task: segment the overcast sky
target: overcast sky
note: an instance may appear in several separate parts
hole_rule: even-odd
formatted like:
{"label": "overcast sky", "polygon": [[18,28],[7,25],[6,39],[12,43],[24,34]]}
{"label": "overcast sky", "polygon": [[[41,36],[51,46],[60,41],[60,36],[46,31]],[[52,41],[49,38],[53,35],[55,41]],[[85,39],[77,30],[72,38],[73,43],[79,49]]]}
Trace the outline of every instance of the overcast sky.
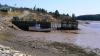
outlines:
{"label": "overcast sky", "polygon": [[68,14],[66,13],[72,14],[73,13],[77,15],[93,14],[100,14],[100,0],[0,0],[1,5],[2,4],[5,4],[13,6],[15,6],[15,3],[17,7],[28,7],[33,8],[36,4],[37,7],[47,9],[48,11],[52,11],[59,10],[60,13],[64,13]]}

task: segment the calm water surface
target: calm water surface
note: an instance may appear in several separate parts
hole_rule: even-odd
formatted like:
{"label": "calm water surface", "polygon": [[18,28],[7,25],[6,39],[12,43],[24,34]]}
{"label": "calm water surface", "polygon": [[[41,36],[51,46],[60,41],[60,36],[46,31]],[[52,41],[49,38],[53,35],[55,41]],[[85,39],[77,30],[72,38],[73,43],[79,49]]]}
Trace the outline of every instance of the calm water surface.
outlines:
{"label": "calm water surface", "polygon": [[74,38],[76,39],[75,43],[81,46],[95,48],[100,48],[100,22],[90,22],[90,24],[87,24],[79,25],[80,30],[81,28],[80,34],[77,34],[77,37]]}

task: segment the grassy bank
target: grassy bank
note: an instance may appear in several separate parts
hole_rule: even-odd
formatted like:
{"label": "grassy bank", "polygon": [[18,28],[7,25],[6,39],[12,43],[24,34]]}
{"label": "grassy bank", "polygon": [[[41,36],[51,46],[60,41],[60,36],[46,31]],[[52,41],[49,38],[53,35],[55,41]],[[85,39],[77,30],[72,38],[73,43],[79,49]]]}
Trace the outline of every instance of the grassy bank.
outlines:
{"label": "grassy bank", "polygon": [[[37,56],[45,56],[48,55],[48,56],[52,56],[50,54],[53,54],[53,56],[72,56],[73,55],[73,56],[98,56],[98,54],[92,51],[86,51],[86,49],[80,47],[70,43],[60,43],[60,42],[44,42],[44,41],[34,40],[34,41],[27,41],[27,42],[26,41],[16,41],[16,42],[13,42],[14,44],[18,44],[15,46],[20,45],[20,49],[22,48],[22,50],[25,50],[21,52],[24,52],[24,53],[29,53],[29,54],[34,55],[35,54],[34,51],[37,51],[36,53],[38,54],[36,54]],[[16,49],[16,47],[13,48]],[[27,49],[26,51],[25,49]],[[30,52],[30,50],[32,51]],[[42,53],[41,55],[40,53]],[[18,47],[17,47],[18,48]],[[20,51],[21,51],[21,50]],[[25,51],[25,52],[24,51]]]}
{"label": "grassy bank", "polygon": [[73,54],[75,56],[96,56],[97,54],[93,52],[92,51],[88,52],[84,49],[80,47],[73,44],[66,43],[54,42],[48,45],[51,46],[59,51],[59,53],[60,53],[64,56],[69,55],[69,56]]}
{"label": "grassy bank", "polygon": [[0,40],[8,40],[12,38],[14,37],[10,34],[8,33],[0,33]]}

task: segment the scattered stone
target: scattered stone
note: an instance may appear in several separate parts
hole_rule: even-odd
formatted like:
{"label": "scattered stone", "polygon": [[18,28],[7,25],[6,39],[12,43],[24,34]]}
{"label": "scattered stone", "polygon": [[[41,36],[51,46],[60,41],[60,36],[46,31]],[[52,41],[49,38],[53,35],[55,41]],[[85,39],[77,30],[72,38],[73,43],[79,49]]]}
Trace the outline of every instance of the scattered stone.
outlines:
{"label": "scattered stone", "polygon": [[11,48],[0,45],[0,56],[30,56],[32,55],[23,54],[23,53],[19,51],[13,50]]}

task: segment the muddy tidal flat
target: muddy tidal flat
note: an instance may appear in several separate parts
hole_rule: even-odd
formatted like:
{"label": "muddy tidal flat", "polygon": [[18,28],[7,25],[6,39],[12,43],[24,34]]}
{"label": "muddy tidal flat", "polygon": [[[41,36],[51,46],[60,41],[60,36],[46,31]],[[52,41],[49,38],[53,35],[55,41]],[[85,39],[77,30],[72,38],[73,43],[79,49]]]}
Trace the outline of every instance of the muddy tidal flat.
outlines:
{"label": "muddy tidal flat", "polygon": [[[17,31],[13,32],[16,34],[16,37],[17,35],[20,40],[23,40],[24,37],[24,40],[27,40],[25,41],[30,40],[37,40],[50,41],[65,42],[69,43],[73,43],[80,46],[85,47],[96,48],[100,48],[100,44],[99,46],[100,40],[100,21],[99,21],[83,21],[79,23],[79,30],[72,30],[58,31],[44,32],[33,32],[21,31]],[[88,24],[86,24],[86,22],[90,23]]]}
{"label": "muddy tidal flat", "polygon": [[[100,43],[100,22],[98,21],[87,21],[88,23],[87,25],[86,21],[80,21],[79,26],[79,30],[71,30],[59,31],[43,32],[33,32],[17,30],[9,30],[13,35],[10,36],[10,35],[6,33],[6,34],[1,32],[0,35],[1,33],[0,44],[1,46],[3,45],[9,47],[10,47],[10,49],[8,48],[9,49],[8,52],[11,48],[11,50],[17,50],[12,52],[20,51],[19,52],[18,54],[24,55],[37,56],[81,56],[79,55],[83,56],[98,56],[99,54],[97,55],[97,52],[92,51],[90,50],[98,48],[98,52],[100,48],[99,41]],[[6,48],[2,47],[1,48],[5,49]],[[91,48],[89,49],[84,49],[86,48]],[[4,52],[3,50],[1,53]],[[12,53],[11,51],[10,53]],[[10,38],[7,38],[8,37]]]}

